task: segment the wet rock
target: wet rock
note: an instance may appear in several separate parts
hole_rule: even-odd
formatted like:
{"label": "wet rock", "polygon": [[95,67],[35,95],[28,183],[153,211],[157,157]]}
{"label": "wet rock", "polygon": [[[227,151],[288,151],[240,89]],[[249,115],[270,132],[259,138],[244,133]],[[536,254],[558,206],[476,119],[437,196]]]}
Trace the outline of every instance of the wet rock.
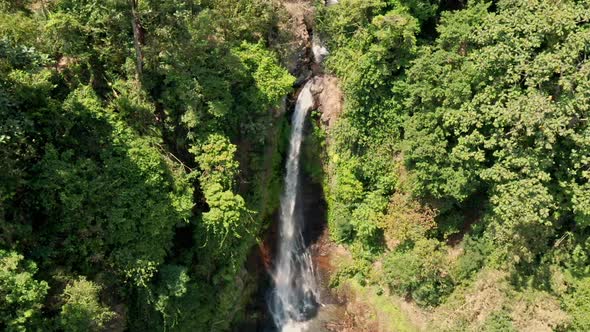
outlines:
{"label": "wet rock", "polygon": [[282,116],[286,113],[287,105],[287,98],[286,96],[282,98],[281,101],[280,105],[275,110],[274,108],[273,116],[276,118],[278,118]]}
{"label": "wet rock", "polygon": [[297,71],[299,74],[296,79],[296,80],[293,87],[298,88],[302,86],[312,77],[313,73],[314,72],[307,67],[302,67],[297,69]]}
{"label": "wet rock", "polygon": [[328,50],[317,34],[313,34],[312,39],[312,51],[314,58],[315,63],[320,64],[324,61],[325,58],[329,55],[329,51]]}

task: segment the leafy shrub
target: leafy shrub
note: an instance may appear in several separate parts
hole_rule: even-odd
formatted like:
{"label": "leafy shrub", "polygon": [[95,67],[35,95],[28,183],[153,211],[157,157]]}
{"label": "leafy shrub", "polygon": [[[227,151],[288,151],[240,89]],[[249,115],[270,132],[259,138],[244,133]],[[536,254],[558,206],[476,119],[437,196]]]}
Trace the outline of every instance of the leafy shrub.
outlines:
{"label": "leafy shrub", "polygon": [[405,249],[400,248],[386,255],[383,262],[383,266],[386,282],[392,291],[402,296],[409,296],[422,306],[435,306],[442,302],[445,297],[452,291],[453,285],[448,273],[444,254],[439,247],[441,245],[436,240],[420,239],[409,249]]}
{"label": "leafy shrub", "polygon": [[34,275],[37,271],[37,267],[35,263],[31,261],[25,260],[23,256],[15,252],[9,252],[4,250],[0,250],[0,325],[7,329],[7,331],[25,331],[34,327],[37,322],[45,296],[48,290],[48,284],[44,281],[39,281],[34,279]]}
{"label": "leafy shrub", "polygon": [[426,236],[427,232],[436,227],[434,220],[436,214],[435,210],[414,200],[410,195],[395,193],[392,197],[385,215],[382,219],[380,227],[384,230],[388,247],[392,249],[397,245],[416,241]]}
{"label": "leafy shrub", "polygon": [[502,311],[497,311],[493,313],[487,318],[483,324],[482,332],[515,332],[518,330],[514,326],[511,318],[509,314],[506,310],[500,310]]}
{"label": "leafy shrub", "polygon": [[470,279],[483,267],[490,254],[494,249],[493,244],[488,237],[475,238],[470,235],[466,235],[463,240],[463,253],[459,258],[453,269],[453,279],[457,282],[465,281]]}
{"label": "leafy shrub", "polygon": [[586,277],[576,282],[574,290],[571,294],[567,295],[565,299],[565,308],[572,318],[572,322],[571,324],[572,330],[579,331],[586,331],[590,330],[590,277]]}
{"label": "leafy shrub", "polygon": [[365,285],[368,277],[371,275],[371,266],[370,262],[362,259],[357,259],[352,262],[339,267],[336,272],[331,276],[329,284],[330,287],[333,288],[337,287],[347,280],[352,279],[358,281],[361,285]]}
{"label": "leafy shrub", "polygon": [[101,287],[93,282],[81,277],[67,285],[63,292],[62,298],[64,303],[61,309],[60,320],[61,325],[65,331],[70,332],[99,331],[103,329],[105,324],[115,316],[115,313],[110,311],[109,308],[100,303],[99,298]]}

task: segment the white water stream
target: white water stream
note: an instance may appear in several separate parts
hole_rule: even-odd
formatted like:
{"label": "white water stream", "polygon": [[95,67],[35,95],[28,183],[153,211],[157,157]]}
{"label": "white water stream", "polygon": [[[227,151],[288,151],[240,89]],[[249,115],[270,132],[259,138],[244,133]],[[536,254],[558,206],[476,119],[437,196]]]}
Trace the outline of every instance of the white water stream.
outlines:
{"label": "white water stream", "polygon": [[299,188],[299,173],[300,153],[305,119],[314,102],[311,90],[312,81],[309,81],[302,89],[297,100],[292,120],[292,128],[288,158],[286,167],[285,186],[281,200],[279,229],[279,246],[275,269],[272,274],[275,288],[269,303],[270,311],[276,326],[283,332],[305,331],[305,321],[309,319],[317,312],[319,300],[319,291],[310,253],[305,246],[302,231],[303,222],[301,212],[297,208]]}

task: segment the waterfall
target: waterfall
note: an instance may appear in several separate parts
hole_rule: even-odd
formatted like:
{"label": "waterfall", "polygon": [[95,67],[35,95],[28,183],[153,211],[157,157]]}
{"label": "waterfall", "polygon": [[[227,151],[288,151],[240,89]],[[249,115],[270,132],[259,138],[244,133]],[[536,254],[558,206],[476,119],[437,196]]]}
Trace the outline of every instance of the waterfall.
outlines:
{"label": "waterfall", "polygon": [[279,229],[279,245],[275,268],[272,274],[275,287],[268,305],[276,326],[284,332],[291,331],[304,331],[304,322],[313,316],[317,310],[319,301],[319,293],[310,253],[305,246],[302,231],[303,222],[301,212],[297,209],[299,186],[299,171],[300,153],[303,136],[303,128],[307,113],[312,108],[314,103],[311,88],[312,82],[308,81],[298,96],[292,120],[292,129],[286,170],[284,194],[281,198]]}
{"label": "waterfall", "polygon": [[329,53],[323,42],[320,39],[318,35],[314,33],[312,36],[312,51],[314,58],[314,62],[319,64],[323,62],[324,58],[329,55]]}

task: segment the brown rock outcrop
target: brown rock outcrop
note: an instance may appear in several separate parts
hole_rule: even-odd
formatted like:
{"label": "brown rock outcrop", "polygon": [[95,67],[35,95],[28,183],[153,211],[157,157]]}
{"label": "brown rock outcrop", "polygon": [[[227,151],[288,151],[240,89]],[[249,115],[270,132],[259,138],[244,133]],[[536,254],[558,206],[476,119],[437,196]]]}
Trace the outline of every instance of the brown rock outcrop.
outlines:
{"label": "brown rock outcrop", "polygon": [[315,98],[316,107],[321,113],[321,120],[323,124],[327,126],[328,130],[332,126],[342,111],[343,95],[336,77],[327,74],[314,77],[311,91]]}

